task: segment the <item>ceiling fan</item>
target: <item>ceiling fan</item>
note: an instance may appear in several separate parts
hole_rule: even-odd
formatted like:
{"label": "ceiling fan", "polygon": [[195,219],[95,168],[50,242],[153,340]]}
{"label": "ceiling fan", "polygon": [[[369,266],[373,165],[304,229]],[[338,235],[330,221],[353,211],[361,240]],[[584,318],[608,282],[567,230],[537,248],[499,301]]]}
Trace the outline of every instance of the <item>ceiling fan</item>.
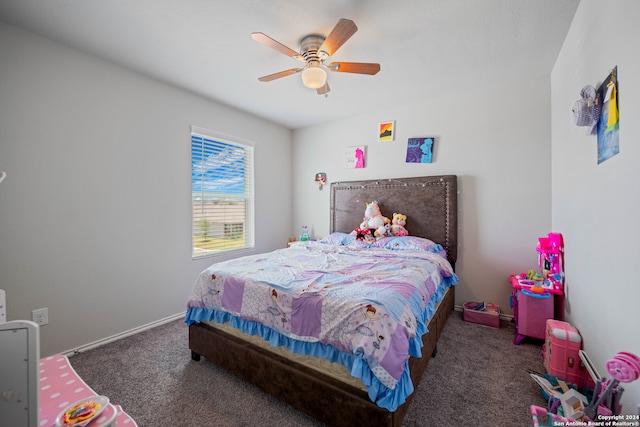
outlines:
{"label": "ceiling fan", "polygon": [[261,81],[266,82],[290,75],[300,73],[305,86],[316,90],[319,95],[326,95],[330,90],[327,80],[327,71],[374,75],[381,69],[379,63],[333,62],[326,65],[325,61],[337,51],[357,30],[355,23],[348,19],[340,19],[327,37],[317,34],[311,34],[302,38],[300,43],[301,48],[299,53],[282,44],[261,32],[255,32],[250,35],[254,40],[305,64],[302,68],[294,68],[258,78]]}

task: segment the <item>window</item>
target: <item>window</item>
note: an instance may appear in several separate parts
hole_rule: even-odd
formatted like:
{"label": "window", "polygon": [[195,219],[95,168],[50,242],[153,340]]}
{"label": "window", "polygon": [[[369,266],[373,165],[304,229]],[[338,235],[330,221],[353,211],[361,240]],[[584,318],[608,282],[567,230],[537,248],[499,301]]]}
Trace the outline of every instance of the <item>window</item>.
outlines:
{"label": "window", "polygon": [[254,247],[254,201],[253,144],[243,142],[227,137],[214,136],[212,132],[192,127],[191,137],[192,169],[191,173],[192,199],[192,257],[197,258],[205,256]]}

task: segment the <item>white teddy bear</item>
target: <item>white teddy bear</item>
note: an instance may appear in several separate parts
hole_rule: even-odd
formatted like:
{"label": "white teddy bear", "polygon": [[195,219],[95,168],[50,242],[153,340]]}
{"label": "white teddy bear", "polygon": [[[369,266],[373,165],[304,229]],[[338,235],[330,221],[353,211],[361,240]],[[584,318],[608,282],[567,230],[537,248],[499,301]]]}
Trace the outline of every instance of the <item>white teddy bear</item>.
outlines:
{"label": "white teddy bear", "polygon": [[381,213],[378,202],[377,200],[370,202],[366,203],[365,215],[363,221],[360,225],[361,230],[362,229],[366,228],[375,230],[374,234],[377,239],[386,235],[387,235],[387,229],[386,225],[391,222],[388,218],[383,216]]}

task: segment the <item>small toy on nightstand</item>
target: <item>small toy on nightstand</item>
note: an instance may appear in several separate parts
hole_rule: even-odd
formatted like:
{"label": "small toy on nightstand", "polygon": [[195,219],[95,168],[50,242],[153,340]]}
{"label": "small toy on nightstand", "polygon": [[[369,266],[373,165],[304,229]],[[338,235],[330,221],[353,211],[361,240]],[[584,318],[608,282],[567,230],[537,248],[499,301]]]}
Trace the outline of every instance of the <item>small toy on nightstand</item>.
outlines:
{"label": "small toy on nightstand", "polygon": [[300,241],[308,241],[310,238],[309,232],[307,226],[305,225],[306,226],[302,226],[302,228],[300,236]]}

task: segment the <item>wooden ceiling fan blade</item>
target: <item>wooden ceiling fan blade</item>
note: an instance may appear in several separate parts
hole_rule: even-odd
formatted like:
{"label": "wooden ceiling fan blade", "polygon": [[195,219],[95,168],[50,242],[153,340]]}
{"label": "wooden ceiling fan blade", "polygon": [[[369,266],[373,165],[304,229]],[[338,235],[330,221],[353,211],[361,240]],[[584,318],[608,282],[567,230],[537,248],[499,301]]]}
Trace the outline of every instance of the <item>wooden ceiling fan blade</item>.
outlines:
{"label": "wooden ceiling fan blade", "polygon": [[328,82],[324,82],[326,83],[321,87],[317,89],[317,94],[320,95],[327,95],[330,90],[330,88]]}
{"label": "wooden ceiling fan blade", "polygon": [[261,77],[257,80],[264,82],[267,82],[280,78],[300,72],[303,69],[299,68],[293,68],[291,69],[272,74]]}
{"label": "wooden ceiling fan blade", "polygon": [[255,32],[251,34],[252,39],[273,49],[281,53],[294,59],[304,61],[304,58],[297,52],[284,45],[261,32]]}
{"label": "wooden ceiling fan blade", "polygon": [[334,54],[357,30],[356,24],[351,20],[343,18],[339,20],[335,27],[334,27],[321,46],[319,50],[325,52],[330,56]]}
{"label": "wooden ceiling fan blade", "polygon": [[327,66],[328,69],[335,72],[343,72],[352,73],[373,75],[377,74],[380,70],[380,64],[376,63],[368,63],[346,62],[333,62]]}

